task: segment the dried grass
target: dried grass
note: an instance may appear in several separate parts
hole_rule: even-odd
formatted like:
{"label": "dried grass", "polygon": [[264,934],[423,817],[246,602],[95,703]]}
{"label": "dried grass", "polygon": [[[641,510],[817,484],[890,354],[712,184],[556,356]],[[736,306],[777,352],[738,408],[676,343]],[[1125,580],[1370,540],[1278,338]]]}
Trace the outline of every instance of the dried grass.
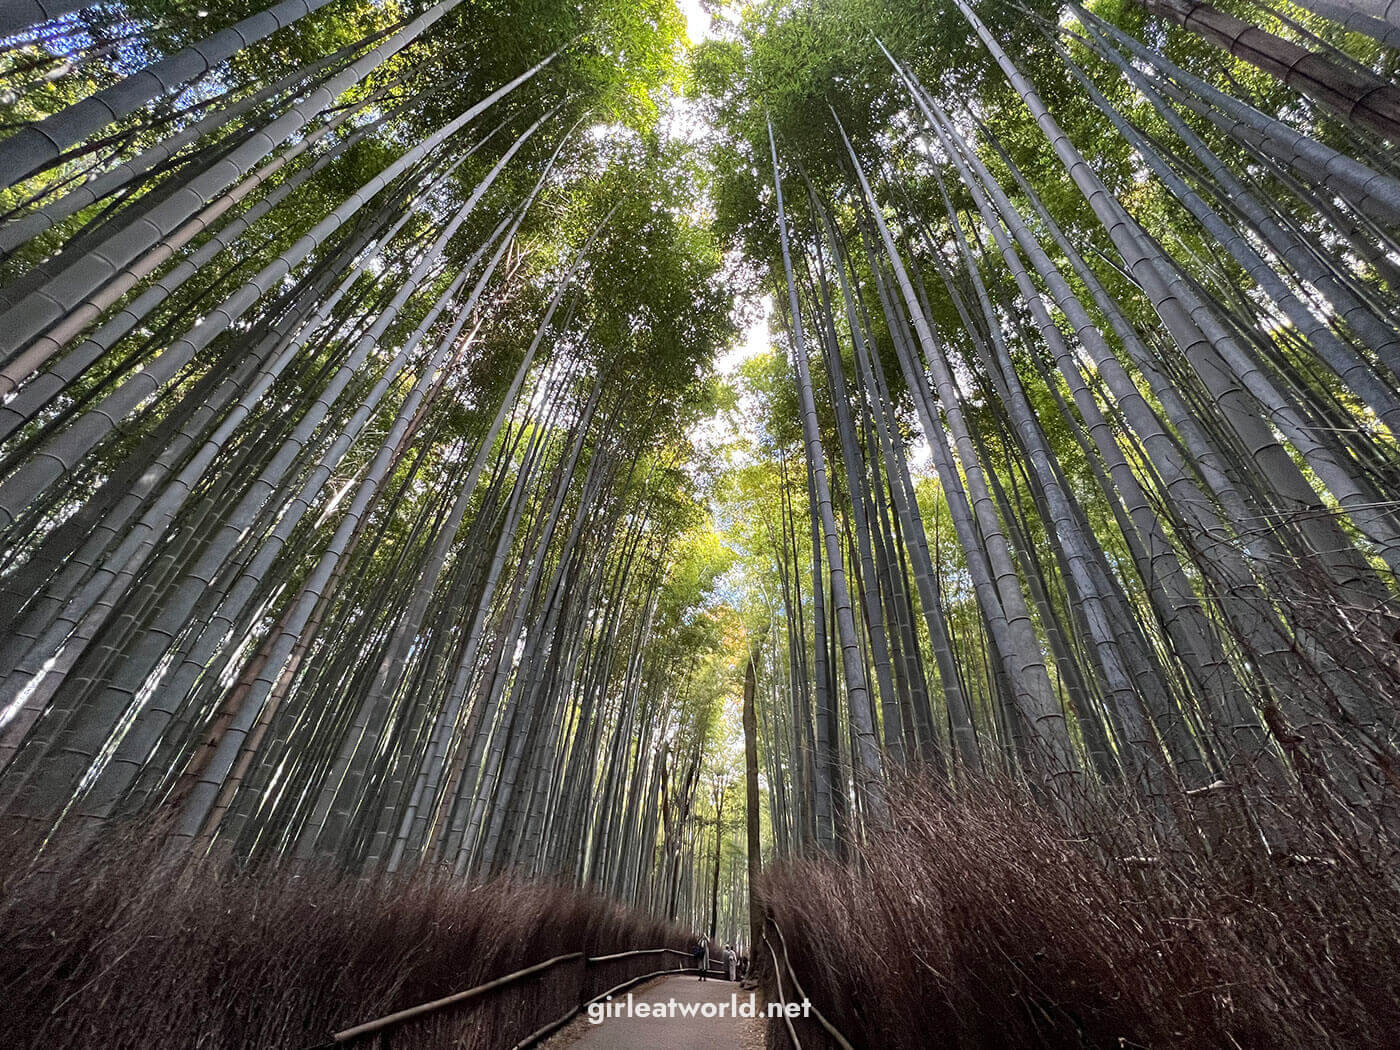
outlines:
{"label": "dried grass", "polygon": [[[475,886],[432,873],[364,880],[310,867],[237,873],[208,863],[185,865],[157,862],[150,847],[109,845],[75,855],[48,849],[40,866],[0,858],[0,991],[7,1047],[62,1047],[66,1050],[152,1050],[162,1047],[238,1050],[310,1047],[324,1042],[332,1032],[470,987],[551,957],[578,951],[593,955],[685,943],[683,933],[599,898],[560,886],[497,881]],[[581,983],[594,980],[579,964],[567,963],[498,995],[395,1030],[391,1046],[399,1050],[508,1046],[577,1005]],[[637,974],[657,967],[654,957],[629,964]],[[628,966],[605,964],[611,981]]]}
{"label": "dried grass", "polygon": [[[798,977],[809,996],[857,1047],[920,1050],[932,1047],[1394,1047],[1400,1022],[1400,902],[1388,872],[1343,850],[1332,856],[1281,858],[1239,842],[1223,861],[1182,850],[1177,856],[1132,857],[1102,846],[1111,827],[1120,845],[1131,819],[1105,806],[1101,834],[1073,834],[1023,789],[989,783],[955,797],[924,784],[908,783],[893,792],[893,826],[871,837],[854,866],[824,860],[793,863],[769,874],[763,886],[767,911],[784,932]],[[799,1031],[805,1048],[824,1046],[820,1031],[809,1021]],[[775,1025],[769,1045],[787,1046],[786,1034]]]}

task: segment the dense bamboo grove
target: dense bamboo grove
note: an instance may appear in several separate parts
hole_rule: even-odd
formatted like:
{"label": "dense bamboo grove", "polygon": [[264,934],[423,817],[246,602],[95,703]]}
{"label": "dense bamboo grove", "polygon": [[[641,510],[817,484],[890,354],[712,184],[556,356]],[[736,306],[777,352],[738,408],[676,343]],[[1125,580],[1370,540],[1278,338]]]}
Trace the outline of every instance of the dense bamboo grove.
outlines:
{"label": "dense bamboo grove", "polygon": [[680,17],[669,5],[537,5],[527,27],[506,28],[519,13],[480,4],[375,5],[287,3],[243,19],[227,5],[207,20],[181,5],[104,5],[16,36],[8,50],[10,119],[26,122],[0,144],[6,192],[4,529],[5,643],[2,795],[7,816],[29,839],[91,837],[107,824],[160,816],[171,848],[239,857],[331,858],[349,868],[436,865],[476,878],[502,872],[573,879],[660,912],[677,907],[681,853],[658,848],[685,834],[708,716],[686,694],[690,666],[710,643],[687,615],[708,585],[686,542],[698,510],[687,466],[686,428],[710,400],[703,375],[730,327],[715,245],[682,206],[696,176],[691,162],[654,134],[656,100],[674,79]]}
{"label": "dense bamboo grove", "polygon": [[[748,391],[766,417],[733,498],[764,525],[741,530],[764,585],[752,592],[753,618],[770,620],[765,657],[773,693],[768,774],[792,802],[773,801],[776,847],[785,855],[852,842],[883,822],[882,779],[915,760],[933,777],[972,786],[982,774],[1024,776],[1048,806],[1069,818],[1107,792],[1147,814],[1153,852],[1238,834],[1281,858],[1346,847],[1388,864],[1394,816],[1395,721],[1396,415],[1393,152],[1380,129],[1284,98],[1291,83],[1231,67],[1225,92],[1219,55],[1141,13],[953,4],[936,19],[911,6],[850,3],[768,11],[696,57],[726,163],[719,223],[767,267],[781,358],[752,365]],[[1355,55],[1328,44],[1329,61],[1357,66],[1377,51],[1347,36]],[[932,479],[910,461],[927,454]]]}
{"label": "dense bamboo grove", "polygon": [[[1400,946],[1395,870],[1400,750],[1400,104],[1397,7],[1368,1],[778,0],[715,6],[702,43],[670,0],[287,0],[198,7],[176,0],[43,0],[0,16],[0,681],[0,813],[32,871],[135,829],[171,865],[194,857],[220,871],[316,864],[359,875],[562,880],[762,954],[757,887],[847,1024],[874,1023],[847,1001],[856,979],[825,960],[901,960],[924,938],[967,979],[929,990],[893,964],[886,983],[934,1012],[906,1018],[912,1046],[981,985],[1043,1009],[949,1037],[976,1045],[1137,1041],[1381,1041],[1393,1028],[1373,965]],[[1054,886],[1077,887],[1075,937],[1119,916],[1135,934],[1017,962],[1053,915]],[[1076,1001],[1075,968],[1132,969],[1135,950],[1165,961],[1110,1006]],[[1183,973],[1227,974],[1245,958],[1238,997]],[[962,930],[984,884],[996,930]],[[995,949],[1034,987],[978,968]],[[1278,950],[1269,930],[1305,926],[1307,944]]]}
{"label": "dense bamboo grove", "polygon": [[[1388,106],[1393,58],[1376,23],[1291,7],[1178,5],[877,4],[854,1],[766,6],[699,51],[695,63],[718,160],[717,227],[752,260],[753,292],[768,294],[776,350],[747,364],[737,384],[744,419],[721,510],[746,576],[740,608],[758,651],[767,702],[764,758],[775,873],[758,885],[804,982],[856,1044],[924,1046],[936,1031],[951,1045],[1387,1045],[1395,1022],[1389,964],[1400,937],[1395,877],[1397,428],[1396,165]],[[808,1023],[802,1045],[828,1037]]]}

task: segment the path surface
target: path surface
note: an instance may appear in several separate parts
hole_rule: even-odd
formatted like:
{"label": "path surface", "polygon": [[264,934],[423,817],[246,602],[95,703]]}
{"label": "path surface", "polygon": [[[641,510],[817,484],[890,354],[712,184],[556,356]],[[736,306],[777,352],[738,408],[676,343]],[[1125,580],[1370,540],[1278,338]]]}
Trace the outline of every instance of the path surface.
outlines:
{"label": "path surface", "polygon": [[702,982],[692,975],[661,978],[632,990],[633,1003],[666,1004],[674,1000],[677,1004],[713,1004],[715,1011],[722,1003],[727,1016],[612,1017],[595,1024],[582,1016],[546,1045],[546,1050],[655,1050],[764,1050],[764,1020],[730,1016],[731,996],[738,996],[741,1003],[747,1001],[749,994],[736,983],[713,979]]}

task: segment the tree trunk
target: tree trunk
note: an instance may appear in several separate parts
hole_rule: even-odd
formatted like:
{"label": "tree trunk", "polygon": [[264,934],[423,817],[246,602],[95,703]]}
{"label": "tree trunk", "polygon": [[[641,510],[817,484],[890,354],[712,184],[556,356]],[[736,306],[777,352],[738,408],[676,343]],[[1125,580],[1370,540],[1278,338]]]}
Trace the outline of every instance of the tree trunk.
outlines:
{"label": "tree trunk", "polygon": [[758,893],[758,884],[761,873],[761,818],[758,776],[758,731],[756,713],[756,653],[751,650],[745,667],[742,720],[745,743],[746,831],[749,944],[751,949],[761,941],[763,915]]}
{"label": "tree trunk", "polygon": [[1175,22],[1228,52],[1277,77],[1283,83],[1313,97],[1344,117],[1395,141],[1400,141],[1400,89],[1358,68],[1346,66],[1224,12],[1211,5],[1190,0],[1141,0],[1145,9]]}

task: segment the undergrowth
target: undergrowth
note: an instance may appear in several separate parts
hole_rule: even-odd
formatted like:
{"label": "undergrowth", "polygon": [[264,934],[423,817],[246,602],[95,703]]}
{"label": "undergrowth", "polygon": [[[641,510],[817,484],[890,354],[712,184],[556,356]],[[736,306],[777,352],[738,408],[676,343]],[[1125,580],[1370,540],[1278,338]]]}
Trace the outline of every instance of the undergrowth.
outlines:
{"label": "undergrowth", "polygon": [[[561,954],[602,955],[636,948],[684,947],[684,934],[604,900],[566,887],[498,881],[474,885],[430,873],[374,879],[353,878],[313,867],[238,872],[210,863],[178,864],[156,862],[155,851],[139,844],[65,854],[61,846],[45,852],[39,864],[15,861],[27,851],[10,849],[0,863],[0,999],[6,1047],[108,1050],[302,1048],[324,1043],[333,1032],[445,996]],[[391,1044],[396,1050],[505,1047],[568,1011],[597,981],[619,981],[653,964],[641,958],[601,967],[609,972],[585,974],[580,964],[566,963],[484,999],[396,1029]]]}
{"label": "undergrowth", "polygon": [[[904,1048],[1139,1047],[1394,1047],[1400,1027],[1400,903],[1386,868],[1346,849],[1282,855],[1236,841],[1232,849],[1123,855],[1124,827],[1132,818],[1106,809],[1097,832],[1073,831],[1018,787],[986,785],[957,797],[927,784],[904,784],[891,797],[893,820],[848,860],[791,862],[769,874],[762,888],[767,912],[780,931],[803,991],[856,1047]],[[804,1048],[833,1044],[813,1021],[798,1029]],[[770,1044],[789,1045],[783,1026],[774,1024]],[[776,991],[769,957],[764,986]],[[770,923],[767,934],[781,953],[781,941]],[[784,971],[785,994],[795,994]]]}

